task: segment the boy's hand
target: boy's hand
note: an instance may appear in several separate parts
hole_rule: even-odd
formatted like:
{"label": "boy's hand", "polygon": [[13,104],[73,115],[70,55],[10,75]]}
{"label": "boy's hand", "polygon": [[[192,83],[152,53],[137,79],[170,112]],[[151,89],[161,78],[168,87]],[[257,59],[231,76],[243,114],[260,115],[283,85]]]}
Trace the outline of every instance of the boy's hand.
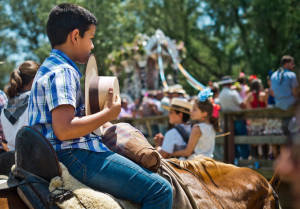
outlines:
{"label": "boy's hand", "polygon": [[155,135],[154,138],[154,143],[155,147],[162,146],[162,144],[164,137],[161,133],[159,133]]}
{"label": "boy's hand", "polygon": [[104,109],[108,108],[107,109],[109,110],[110,120],[113,120],[117,118],[120,113],[121,109],[121,100],[119,96],[117,94],[114,99],[113,96],[113,89],[111,88],[109,88],[107,99],[106,104],[105,102]]}

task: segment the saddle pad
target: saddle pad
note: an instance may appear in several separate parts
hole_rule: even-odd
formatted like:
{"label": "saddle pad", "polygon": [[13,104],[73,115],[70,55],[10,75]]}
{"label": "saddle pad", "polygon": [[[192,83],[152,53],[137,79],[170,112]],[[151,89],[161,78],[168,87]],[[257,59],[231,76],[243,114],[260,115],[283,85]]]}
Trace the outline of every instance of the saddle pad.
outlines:
{"label": "saddle pad", "polygon": [[0,184],[6,183],[7,181],[7,179],[0,179]]}
{"label": "saddle pad", "polygon": [[115,198],[110,195],[93,189],[83,184],[71,175],[65,166],[60,162],[60,168],[61,166],[62,173],[61,177],[56,177],[51,180],[49,187],[49,191],[53,194],[60,194],[61,190],[71,191],[76,195],[62,202],[58,202],[56,203],[59,207],[63,209],[67,209],[71,208],[73,209],[90,208],[113,209],[120,209],[124,208],[129,209],[138,209],[142,207],[138,203],[134,203],[129,201],[122,200]]}

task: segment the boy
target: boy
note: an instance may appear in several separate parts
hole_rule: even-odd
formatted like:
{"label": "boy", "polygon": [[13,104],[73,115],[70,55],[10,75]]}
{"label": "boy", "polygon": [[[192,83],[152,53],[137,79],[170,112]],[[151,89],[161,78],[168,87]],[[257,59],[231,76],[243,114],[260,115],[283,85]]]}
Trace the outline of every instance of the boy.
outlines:
{"label": "boy", "polygon": [[81,74],[74,62],[86,63],[91,52],[94,47],[92,40],[94,38],[97,21],[93,14],[83,8],[73,4],[60,4],[51,10],[47,24],[47,34],[52,46],[52,50],[49,57],[46,59],[38,71],[33,83],[29,103],[29,124],[35,127],[44,134],[53,146],[56,151],[59,161],[63,163],[69,170],[72,175],[83,183],[102,192],[106,192],[118,198],[125,199],[141,203],[144,208],[172,208],[172,189],[170,184],[163,178],[141,167],[124,157],[112,152],[102,144],[100,137],[89,134],[95,129],[116,118],[120,112],[120,98],[112,98],[113,93],[113,89],[109,89],[107,102],[104,109],[97,113],[87,116],[82,116],[83,102],[81,98],[80,78]]}
{"label": "boy", "polygon": [[[191,132],[191,126],[188,122],[190,118],[190,111],[192,106],[189,102],[184,99],[174,98],[171,102],[171,106],[161,106],[169,111],[169,123],[176,126],[176,128],[173,128],[166,132],[165,137],[160,133],[154,137],[156,148],[162,156],[164,158],[169,158],[172,153],[179,150],[185,149],[188,140]],[[161,144],[162,141],[162,146]]]}

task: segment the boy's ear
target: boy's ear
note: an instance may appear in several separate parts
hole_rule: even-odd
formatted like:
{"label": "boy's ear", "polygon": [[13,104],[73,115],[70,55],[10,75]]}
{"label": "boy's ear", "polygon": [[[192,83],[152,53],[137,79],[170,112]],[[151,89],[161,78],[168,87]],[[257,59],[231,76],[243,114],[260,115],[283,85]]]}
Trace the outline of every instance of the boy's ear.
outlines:
{"label": "boy's ear", "polygon": [[178,115],[182,118],[183,118],[183,113],[181,112],[180,111]]}
{"label": "boy's ear", "polygon": [[77,44],[78,38],[79,40],[79,30],[77,29],[73,29],[75,30],[71,31],[70,35],[71,37],[71,41],[73,44]]}

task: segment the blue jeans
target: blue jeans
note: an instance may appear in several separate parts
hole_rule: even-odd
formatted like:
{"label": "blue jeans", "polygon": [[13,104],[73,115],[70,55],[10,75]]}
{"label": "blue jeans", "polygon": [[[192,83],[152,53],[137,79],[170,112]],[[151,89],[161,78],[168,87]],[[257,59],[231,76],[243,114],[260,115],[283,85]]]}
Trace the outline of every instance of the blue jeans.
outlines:
{"label": "blue jeans", "polygon": [[86,185],[97,190],[111,194],[115,197],[141,203],[143,209],[164,209],[162,208],[170,209],[172,208],[173,196],[172,188],[169,182],[162,177],[146,169],[139,166],[125,157],[110,151],[108,152],[100,152],[100,153],[82,149],[66,149],[57,152],[58,160],[64,164],[68,169],[71,175]]}

